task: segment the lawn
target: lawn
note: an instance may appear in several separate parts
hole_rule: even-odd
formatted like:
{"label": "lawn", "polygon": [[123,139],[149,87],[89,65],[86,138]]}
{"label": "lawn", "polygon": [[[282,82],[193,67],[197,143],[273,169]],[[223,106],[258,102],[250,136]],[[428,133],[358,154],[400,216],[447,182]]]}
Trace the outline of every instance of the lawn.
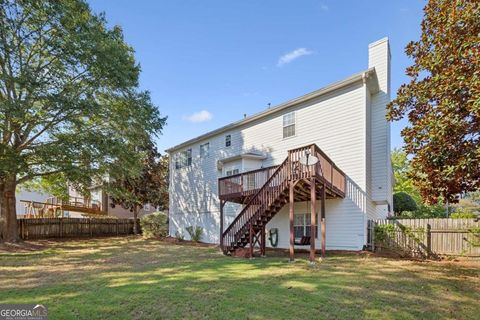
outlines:
{"label": "lawn", "polygon": [[480,266],[479,262],[458,263],[436,262],[419,262],[379,257],[363,253],[330,254],[324,261],[312,266],[303,257],[290,264],[284,256],[250,259],[224,257],[217,248],[177,245],[165,242],[130,237],[41,243],[45,248],[34,252],[0,254],[0,303],[43,303],[49,308],[49,319],[207,319],[428,319],[478,319],[480,312]]}

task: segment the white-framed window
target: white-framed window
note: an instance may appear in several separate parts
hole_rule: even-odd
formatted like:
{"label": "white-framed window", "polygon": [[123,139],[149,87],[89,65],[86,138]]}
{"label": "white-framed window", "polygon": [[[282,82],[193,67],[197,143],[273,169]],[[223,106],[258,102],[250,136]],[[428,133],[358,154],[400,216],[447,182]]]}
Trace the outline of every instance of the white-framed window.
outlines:
{"label": "white-framed window", "polygon": [[287,138],[293,136],[295,136],[295,112],[291,112],[284,115],[283,116],[283,138]]}
{"label": "white-framed window", "polygon": [[205,143],[201,145],[200,146],[200,157],[203,158],[208,156],[209,154],[209,147],[210,145],[208,141],[207,143]]}
{"label": "white-framed window", "polygon": [[[297,213],[299,214],[294,214],[294,235],[296,239],[299,239],[305,236],[308,237],[310,236],[311,227],[311,214],[309,213]],[[318,238],[318,213],[317,215],[317,219],[316,234],[316,238]]]}
{"label": "white-framed window", "polygon": [[226,135],[225,138],[225,145],[226,147],[230,147],[231,145],[231,135],[229,134],[230,135]]}
{"label": "white-framed window", "polygon": [[150,211],[151,209],[151,207],[149,203],[146,204],[145,203],[143,207],[144,211]]}
{"label": "white-framed window", "polygon": [[239,169],[230,169],[226,171],[226,176],[230,176],[235,175],[239,173]]}
{"label": "white-framed window", "polygon": [[175,168],[178,169],[188,166],[190,166],[192,163],[192,149],[188,149],[178,153],[175,160]]}
{"label": "white-framed window", "polygon": [[248,191],[249,190],[254,190],[256,185],[255,180],[255,175],[253,174],[249,174],[245,176],[245,179],[244,183],[246,186]]}

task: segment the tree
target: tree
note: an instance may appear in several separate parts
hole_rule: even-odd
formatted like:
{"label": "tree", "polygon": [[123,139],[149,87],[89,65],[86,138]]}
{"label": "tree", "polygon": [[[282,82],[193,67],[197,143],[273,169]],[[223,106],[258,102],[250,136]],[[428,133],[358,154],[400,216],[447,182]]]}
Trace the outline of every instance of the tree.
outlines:
{"label": "tree", "polygon": [[409,194],[414,199],[416,203],[421,203],[422,201],[421,197],[411,177],[411,169],[410,162],[407,156],[406,152],[400,149],[394,148],[391,153],[392,168],[394,173],[395,183],[394,188],[394,192],[405,192]]}
{"label": "tree", "polygon": [[147,203],[159,208],[160,210],[164,210],[168,208],[168,158],[165,156],[161,157],[153,143],[149,143],[141,148],[137,146],[137,151],[145,155],[145,156],[140,174],[133,174],[126,172],[120,172],[120,175],[110,177],[112,181],[107,186],[107,190],[111,198],[114,205],[120,205],[124,208],[132,211],[134,218],[134,233],[138,235],[138,212]]}
{"label": "tree", "polygon": [[456,202],[458,194],[480,189],[480,110],[480,2],[476,0],[430,0],[424,9],[424,18],[421,25],[422,33],[419,41],[410,42],[406,47],[406,54],[414,60],[414,64],[406,69],[406,74],[411,78],[410,82],[401,86],[398,91],[397,96],[388,106],[388,119],[394,121],[407,116],[410,123],[402,132],[407,153],[413,155],[411,162],[412,168],[411,175],[423,198],[430,203],[436,203],[441,199],[450,202]]}
{"label": "tree", "polygon": [[132,146],[159,134],[165,122],[151,101],[149,93],[137,91],[139,67],[135,62],[132,48],[124,42],[120,27],[107,28],[104,15],[94,15],[83,0],[51,0],[47,1],[23,0],[0,0],[0,210],[3,227],[1,233],[4,240],[18,241],[15,204],[15,191],[18,184],[40,177],[46,177],[60,173],[69,181],[82,185],[88,185],[92,180],[104,175],[112,162],[123,163],[122,170],[135,171],[139,156]]}
{"label": "tree", "polygon": [[401,215],[404,211],[413,211],[417,210],[417,205],[415,201],[408,193],[404,192],[398,192],[393,195],[393,203],[394,211],[397,215]]}

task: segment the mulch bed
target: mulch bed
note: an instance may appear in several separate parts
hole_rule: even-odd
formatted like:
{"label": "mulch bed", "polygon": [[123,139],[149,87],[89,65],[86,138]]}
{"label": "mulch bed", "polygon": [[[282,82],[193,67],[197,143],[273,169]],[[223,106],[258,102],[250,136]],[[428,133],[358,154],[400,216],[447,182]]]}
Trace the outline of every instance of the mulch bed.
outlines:
{"label": "mulch bed", "polygon": [[159,240],[170,243],[178,245],[188,246],[203,247],[208,247],[215,248],[220,246],[216,244],[215,244],[200,242],[195,242],[187,240],[180,240],[174,237],[162,237],[160,238],[156,238]]}

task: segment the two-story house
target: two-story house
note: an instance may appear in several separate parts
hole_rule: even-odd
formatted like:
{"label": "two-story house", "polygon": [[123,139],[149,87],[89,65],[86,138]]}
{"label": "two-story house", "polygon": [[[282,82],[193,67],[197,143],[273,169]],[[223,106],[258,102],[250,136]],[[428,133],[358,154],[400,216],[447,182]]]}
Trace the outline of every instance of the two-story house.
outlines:
{"label": "two-story house", "polygon": [[265,246],[277,246],[282,248],[329,249],[360,250],[366,243],[367,219],[386,218],[392,210],[392,172],[390,158],[390,126],[385,117],[387,104],[390,100],[390,52],[388,39],[385,38],[368,45],[368,68],[345,79],[217,129],[168,149],[170,156],[170,205],[169,209],[170,235],[182,234],[188,239],[187,226],[200,226],[204,232],[203,241],[220,244],[227,255],[243,247],[260,247],[263,254]]}

